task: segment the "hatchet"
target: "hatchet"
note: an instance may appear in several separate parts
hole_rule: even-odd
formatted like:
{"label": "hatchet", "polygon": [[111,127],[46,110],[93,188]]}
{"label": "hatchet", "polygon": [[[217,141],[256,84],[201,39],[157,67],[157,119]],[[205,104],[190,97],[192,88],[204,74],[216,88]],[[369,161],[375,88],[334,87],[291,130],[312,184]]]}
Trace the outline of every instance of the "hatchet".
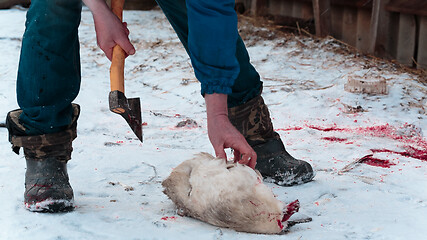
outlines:
{"label": "hatchet", "polygon": [[[111,111],[120,115],[124,118],[140,141],[142,142],[142,123],[140,102],[140,98],[126,98],[124,88],[124,75],[125,53],[123,49],[117,44],[113,49],[112,60],[110,71],[110,79],[111,91],[109,94],[109,106]],[[122,14],[123,10],[124,0],[111,0],[111,8],[114,14],[122,21]]]}

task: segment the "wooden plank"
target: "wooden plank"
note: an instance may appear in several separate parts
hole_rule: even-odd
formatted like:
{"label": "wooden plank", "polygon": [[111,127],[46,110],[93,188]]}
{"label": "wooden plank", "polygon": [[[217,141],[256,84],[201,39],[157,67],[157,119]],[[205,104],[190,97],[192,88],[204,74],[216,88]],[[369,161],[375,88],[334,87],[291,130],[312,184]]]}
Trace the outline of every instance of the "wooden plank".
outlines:
{"label": "wooden plank", "polygon": [[322,37],[326,37],[324,36],[330,35],[331,29],[331,7],[330,0],[313,0],[313,9],[315,21],[316,31],[316,35]]}
{"label": "wooden plank", "polygon": [[343,14],[342,35],[342,40],[347,43],[353,46],[356,46],[356,42],[357,24],[357,10],[352,8],[345,7],[343,10]]}
{"label": "wooden plank", "polygon": [[399,30],[397,42],[397,49],[396,60],[401,63],[405,65],[412,66],[413,64],[413,58],[415,50],[416,34],[416,27],[415,16],[406,14],[400,14],[399,25]]}
{"label": "wooden plank", "polygon": [[377,32],[375,48],[375,54],[380,57],[392,58],[392,56],[395,57],[395,51],[396,45],[393,41],[397,38],[398,14],[390,12],[385,10],[385,5],[387,5],[390,0],[381,0],[380,2],[379,11]]}
{"label": "wooden plank", "polygon": [[398,13],[396,13],[392,12],[390,18],[389,35],[390,35],[389,39],[389,43],[390,51],[392,58],[395,59],[397,58],[398,46],[399,30],[400,14]]}
{"label": "wooden plank", "polygon": [[[268,3],[268,8],[267,13],[273,15],[273,16],[277,15],[281,15],[281,1],[279,0],[269,0]],[[289,15],[287,14],[283,14],[287,16]]]}
{"label": "wooden plank", "polygon": [[373,0],[373,5],[371,13],[371,17],[369,35],[370,39],[368,51],[369,53],[374,54],[375,52],[377,37],[378,30],[379,16],[380,12],[381,0]]}
{"label": "wooden plank", "polygon": [[342,39],[343,35],[342,30],[343,32],[343,7],[338,7],[334,6],[332,7],[331,16],[331,35],[338,39]]}
{"label": "wooden plank", "polygon": [[372,0],[331,0],[331,2],[333,5],[337,5],[350,7],[363,8],[371,8],[372,4]]}
{"label": "wooden plank", "polygon": [[427,17],[420,17],[418,44],[417,60],[417,64],[418,62],[417,68],[427,69]]}
{"label": "wooden plank", "polygon": [[405,0],[391,0],[386,6],[386,10],[394,12],[405,13],[405,14],[414,15],[427,16],[427,1],[425,0],[409,0],[411,1]]}
{"label": "wooden plank", "polygon": [[369,37],[370,32],[369,30],[371,14],[369,10],[365,9],[359,8],[357,12],[357,25],[356,44],[356,48],[363,52],[368,52],[370,44],[370,35]]}
{"label": "wooden plank", "polygon": [[302,14],[303,2],[299,1],[293,1],[292,12],[292,17],[298,18],[302,18]]}
{"label": "wooden plank", "polygon": [[303,2],[302,5],[302,10],[301,17],[303,20],[307,20],[312,19],[314,18],[313,11],[312,3],[310,2]]}
{"label": "wooden plank", "polygon": [[[371,5],[372,0],[329,0],[331,1],[331,5],[345,7],[366,8],[371,8],[372,4]],[[312,0],[297,0],[295,1],[308,2],[312,2]]]}
{"label": "wooden plank", "polygon": [[[277,8],[279,11],[280,12],[276,15],[284,16],[288,16],[292,17],[293,15],[293,9],[294,1],[290,0],[270,0],[270,4],[271,4],[271,1],[278,1]],[[270,5],[270,9],[271,8],[275,8],[274,7]]]}
{"label": "wooden plank", "polygon": [[267,0],[252,0],[251,5],[251,14],[253,14],[255,16],[263,16],[267,15],[268,11],[268,5],[269,1]]}

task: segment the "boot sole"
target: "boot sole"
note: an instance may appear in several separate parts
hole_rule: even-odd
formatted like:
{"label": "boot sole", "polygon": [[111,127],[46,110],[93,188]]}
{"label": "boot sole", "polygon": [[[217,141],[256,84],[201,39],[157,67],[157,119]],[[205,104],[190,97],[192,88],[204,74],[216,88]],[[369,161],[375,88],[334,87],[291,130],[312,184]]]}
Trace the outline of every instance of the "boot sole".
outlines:
{"label": "boot sole", "polygon": [[287,179],[277,179],[277,177],[268,176],[264,176],[264,181],[276,184],[277,185],[285,187],[290,187],[298,185],[301,185],[312,181],[315,176],[314,172],[310,174],[306,174],[305,176],[295,177],[290,177]]}
{"label": "boot sole", "polygon": [[70,212],[74,210],[74,207],[73,200],[60,200],[46,199],[46,200],[34,203],[25,203],[25,208],[30,211],[32,212],[49,213]]}

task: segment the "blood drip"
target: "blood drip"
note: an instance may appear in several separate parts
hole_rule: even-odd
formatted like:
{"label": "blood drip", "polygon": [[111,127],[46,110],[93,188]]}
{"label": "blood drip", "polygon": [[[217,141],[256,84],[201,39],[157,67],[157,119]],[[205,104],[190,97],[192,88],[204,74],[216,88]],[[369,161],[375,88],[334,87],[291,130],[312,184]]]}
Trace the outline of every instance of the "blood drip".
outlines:
{"label": "blood drip", "polygon": [[334,137],[323,137],[322,140],[325,140],[333,142],[342,142],[347,141],[347,139]]}
{"label": "blood drip", "polygon": [[278,225],[280,229],[283,229],[284,227],[281,221],[279,220],[277,220]]}
{"label": "blood drip", "polygon": [[409,157],[421,160],[427,161],[427,150],[421,150],[414,148],[410,146],[406,146],[407,150],[406,152],[402,152],[394,151],[386,149],[371,149],[372,153],[383,152],[397,154],[398,154],[402,156]]}
{"label": "blood drip", "polygon": [[275,131],[296,131],[304,129],[301,127],[295,126],[297,127],[282,128],[275,129]]}
{"label": "blood drip", "polygon": [[372,157],[371,155],[367,155],[369,156],[365,156],[361,162],[369,165],[372,166],[380,167],[385,168],[389,168],[394,165],[397,165],[387,160],[384,160]]}
{"label": "blood drip", "polygon": [[342,131],[346,130],[343,128],[339,128],[335,126],[337,125],[335,125],[332,127],[328,127],[326,128],[318,126],[310,125],[311,126],[307,126],[310,128],[316,130],[328,132],[331,131]]}
{"label": "blood drip", "polygon": [[287,221],[293,214],[299,211],[299,209],[300,205],[299,200],[295,200],[295,201],[290,203],[287,207],[286,211],[285,211],[283,216],[282,221],[283,222]]}

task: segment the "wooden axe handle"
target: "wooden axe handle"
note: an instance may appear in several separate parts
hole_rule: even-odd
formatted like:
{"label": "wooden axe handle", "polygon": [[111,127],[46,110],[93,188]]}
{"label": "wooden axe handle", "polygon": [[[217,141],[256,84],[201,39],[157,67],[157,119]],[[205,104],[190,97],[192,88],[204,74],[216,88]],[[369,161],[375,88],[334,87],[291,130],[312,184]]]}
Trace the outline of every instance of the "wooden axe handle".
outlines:
{"label": "wooden axe handle", "polygon": [[[118,45],[113,48],[112,61],[110,71],[110,79],[111,91],[117,90],[124,93],[124,71],[125,57],[125,53],[123,49]],[[123,6],[125,0],[111,0],[111,8],[114,14],[122,21]]]}

